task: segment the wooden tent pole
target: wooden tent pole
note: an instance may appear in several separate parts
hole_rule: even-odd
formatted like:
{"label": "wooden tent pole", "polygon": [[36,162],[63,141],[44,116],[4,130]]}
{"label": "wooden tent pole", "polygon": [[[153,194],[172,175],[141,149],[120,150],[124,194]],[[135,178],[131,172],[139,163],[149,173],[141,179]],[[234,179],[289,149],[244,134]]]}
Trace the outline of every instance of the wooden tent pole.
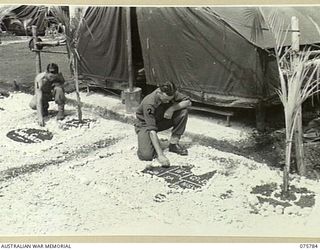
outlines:
{"label": "wooden tent pole", "polygon": [[138,88],[134,86],[133,81],[133,66],[132,53],[131,24],[131,11],[130,7],[126,7],[126,13],[127,35],[127,43],[128,65],[128,89],[126,89],[122,92],[123,94],[124,99],[127,113],[131,113],[135,112],[135,111],[139,105],[141,100],[141,88]]}
{"label": "wooden tent pole", "polygon": [[[304,161],[304,153],[303,142],[302,115],[302,110],[301,106],[300,106],[297,112],[297,118],[294,135],[295,146],[296,162],[298,171],[300,175],[305,175],[306,173],[306,169]],[[297,67],[297,63],[298,58],[297,58],[299,51],[299,46],[300,44],[299,39],[300,35],[299,26],[299,21],[297,17],[293,16],[291,20],[292,32],[292,48],[294,52],[293,67]]]}
{"label": "wooden tent pole", "polygon": [[133,83],[133,74],[132,55],[132,48],[131,29],[131,14],[130,7],[126,7],[126,15],[127,33],[127,43],[128,61],[128,80],[129,88],[130,92],[133,92],[134,88]]}
{"label": "wooden tent pole", "polygon": [[32,34],[33,38],[34,48],[36,55],[36,74],[37,74],[41,73],[42,69],[41,68],[41,57],[40,52],[37,48],[37,26],[33,25],[32,28]]}

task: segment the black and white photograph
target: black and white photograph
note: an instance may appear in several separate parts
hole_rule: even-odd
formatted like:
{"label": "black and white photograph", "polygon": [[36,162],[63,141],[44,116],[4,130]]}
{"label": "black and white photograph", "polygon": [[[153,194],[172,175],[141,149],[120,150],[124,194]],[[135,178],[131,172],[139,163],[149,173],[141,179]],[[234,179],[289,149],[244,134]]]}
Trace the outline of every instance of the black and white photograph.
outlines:
{"label": "black and white photograph", "polygon": [[179,236],[287,238],[320,238],[320,5],[238,5],[160,6],[92,5],[87,1],[85,5],[0,5],[0,236]]}

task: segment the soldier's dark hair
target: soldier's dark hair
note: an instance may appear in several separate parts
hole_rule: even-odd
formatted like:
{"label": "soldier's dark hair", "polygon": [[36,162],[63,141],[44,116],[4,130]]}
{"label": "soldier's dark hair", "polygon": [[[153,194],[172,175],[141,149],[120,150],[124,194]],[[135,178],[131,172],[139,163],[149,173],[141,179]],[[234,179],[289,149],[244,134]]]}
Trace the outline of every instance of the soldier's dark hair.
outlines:
{"label": "soldier's dark hair", "polygon": [[165,93],[169,96],[173,96],[174,95],[176,91],[176,87],[175,86],[172,82],[168,81],[167,81],[163,83],[158,84],[161,91]]}
{"label": "soldier's dark hair", "polygon": [[50,73],[56,73],[56,75],[59,71],[59,68],[57,64],[53,63],[49,63],[47,66],[47,72]]}

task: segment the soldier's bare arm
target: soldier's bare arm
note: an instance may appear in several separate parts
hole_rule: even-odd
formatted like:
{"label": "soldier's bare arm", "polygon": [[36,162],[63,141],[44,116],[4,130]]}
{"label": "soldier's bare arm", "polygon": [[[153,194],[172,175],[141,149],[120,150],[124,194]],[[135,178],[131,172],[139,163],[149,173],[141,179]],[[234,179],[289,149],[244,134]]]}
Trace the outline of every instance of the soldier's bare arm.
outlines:
{"label": "soldier's bare arm", "polygon": [[37,111],[38,123],[40,126],[44,126],[43,111],[43,107],[42,103],[43,97],[42,89],[41,89],[43,85],[43,79],[42,77],[38,75],[35,79],[35,92],[37,104]]}
{"label": "soldier's bare arm", "polygon": [[170,166],[170,164],[169,160],[163,153],[162,149],[161,149],[159,140],[157,134],[157,132],[153,130],[152,129],[149,133],[151,141],[155,150],[157,154],[157,158],[159,162],[162,166]]}

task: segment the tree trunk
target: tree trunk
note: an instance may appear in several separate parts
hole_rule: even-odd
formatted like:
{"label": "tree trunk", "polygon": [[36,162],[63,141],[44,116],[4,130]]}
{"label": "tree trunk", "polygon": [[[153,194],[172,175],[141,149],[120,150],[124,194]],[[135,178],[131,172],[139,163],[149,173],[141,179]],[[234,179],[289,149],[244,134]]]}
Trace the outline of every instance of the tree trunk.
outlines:
{"label": "tree trunk", "polygon": [[[296,161],[298,172],[301,176],[306,174],[306,168],[304,162],[304,153],[303,142],[302,135],[303,137],[302,126],[302,110],[301,105],[298,110],[297,119],[295,127],[294,137],[295,141],[295,149]],[[299,26],[299,21],[297,18],[293,16],[291,21],[292,33],[292,49],[295,54],[293,56],[293,68],[297,67],[297,52],[299,52],[299,46],[300,44],[299,39],[300,35]]]}
{"label": "tree trunk", "polygon": [[298,111],[297,118],[296,126],[294,135],[295,141],[295,147],[296,161],[298,173],[303,176],[306,175],[306,169],[304,159],[304,148],[303,141],[302,117],[302,108],[300,107]]}
{"label": "tree trunk", "polygon": [[291,157],[292,141],[290,139],[286,139],[286,157],[285,164],[283,172],[283,192],[285,195],[288,191],[289,187],[289,175],[290,169]]}

